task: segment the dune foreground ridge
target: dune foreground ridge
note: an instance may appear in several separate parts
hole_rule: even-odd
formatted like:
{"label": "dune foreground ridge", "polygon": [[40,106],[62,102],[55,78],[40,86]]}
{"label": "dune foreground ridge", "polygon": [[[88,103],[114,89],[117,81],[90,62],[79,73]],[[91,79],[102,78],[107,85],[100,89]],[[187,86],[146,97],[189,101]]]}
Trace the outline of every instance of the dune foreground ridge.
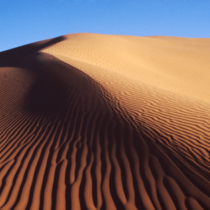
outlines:
{"label": "dune foreground ridge", "polygon": [[68,35],[23,46],[6,51],[0,53],[0,194],[0,210],[25,210],[102,209],[112,210],[117,209],[176,210],[174,209],[210,210],[210,39],[165,37],[141,37],[114,35],[86,34],[86,33]]}

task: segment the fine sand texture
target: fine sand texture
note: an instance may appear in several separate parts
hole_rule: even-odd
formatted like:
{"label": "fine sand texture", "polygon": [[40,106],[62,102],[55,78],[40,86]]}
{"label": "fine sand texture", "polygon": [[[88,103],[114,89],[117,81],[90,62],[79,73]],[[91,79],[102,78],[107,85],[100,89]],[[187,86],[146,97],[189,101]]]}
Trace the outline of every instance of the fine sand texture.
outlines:
{"label": "fine sand texture", "polygon": [[210,210],[210,39],[166,37],[143,37],[91,34],[72,34],[48,40],[27,45],[0,53],[0,209],[5,210],[52,210],[76,209],[131,210],[139,209],[146,210]]}

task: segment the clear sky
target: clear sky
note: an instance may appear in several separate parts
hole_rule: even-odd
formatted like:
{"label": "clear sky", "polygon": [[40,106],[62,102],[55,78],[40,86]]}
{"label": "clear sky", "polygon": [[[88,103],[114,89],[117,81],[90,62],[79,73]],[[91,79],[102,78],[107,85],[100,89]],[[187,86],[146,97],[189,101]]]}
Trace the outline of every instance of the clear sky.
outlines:
{"label": "clear sky", "polygon": [[141,36],[148,36],[159,35],[170,36],[193,37],[205,37],[210,38],[210,0],[0,0],[0,51],[2,51],[29,43],[71,33],[86,32],[106,34],[117,34]]}

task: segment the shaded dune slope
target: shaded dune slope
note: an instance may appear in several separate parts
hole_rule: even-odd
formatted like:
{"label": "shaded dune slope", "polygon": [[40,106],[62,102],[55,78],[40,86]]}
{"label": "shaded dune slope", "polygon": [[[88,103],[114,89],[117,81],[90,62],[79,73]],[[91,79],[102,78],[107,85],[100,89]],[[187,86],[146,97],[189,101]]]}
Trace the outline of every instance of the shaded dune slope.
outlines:
{"label": "shaded dune slope", "polygon": [[61,41],[65,39],[66,38],[61,36],[56,38],[55,38],[37,42],[29,44],[19,47],[15,48],[2,52],[0,52],[0,56],[1,60],[0,61],[0,65],[1,67],[16,66],[20,63],[22,59],[24,59],[30,55],[37,52],[37,51],[52,45]]}
{"label": "shaded dune slope", "polygon": [[[119,89],[120,85],[107,81],[113,74],[103,75],[102,79],[97,73],[88,74],[88,68],[92,73],[96,69],[101,71],[100,67],[80,61],[71,63],[62,61],[52,55],[40,52],[35,52],[23,60],[15,67],[0,67],[0,140],[1,160],[0,187],[1,191],[0,200],[0,209],[128,209],[210,209],[209,150],[210,143],[209,138],[210,128],[208,103],[203,103],[192,100],[190,101],[169,93],[137,85],[133,86],[133,81],[119,76],[114,78],[122,81],[129,80],[123,84],[126,90]],[[122,91],[121,95],[118,91]]]}

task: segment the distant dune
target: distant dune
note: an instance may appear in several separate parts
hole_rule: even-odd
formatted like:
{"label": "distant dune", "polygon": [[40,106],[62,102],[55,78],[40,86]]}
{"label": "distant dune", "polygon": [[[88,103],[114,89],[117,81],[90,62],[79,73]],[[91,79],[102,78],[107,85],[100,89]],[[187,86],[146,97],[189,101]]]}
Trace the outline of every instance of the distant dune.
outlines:
{"label": "distant dune", "polygon": [[96,209],[119,210],[123,209],[130,210],[138,209],[155,210],[191,210],[210,209],[210,39],[201,39],[166,37],[141,37],[113,35],[85,34],[73,34],[27,45],[0,53],[0,191],[0,209],[30,210]]}

